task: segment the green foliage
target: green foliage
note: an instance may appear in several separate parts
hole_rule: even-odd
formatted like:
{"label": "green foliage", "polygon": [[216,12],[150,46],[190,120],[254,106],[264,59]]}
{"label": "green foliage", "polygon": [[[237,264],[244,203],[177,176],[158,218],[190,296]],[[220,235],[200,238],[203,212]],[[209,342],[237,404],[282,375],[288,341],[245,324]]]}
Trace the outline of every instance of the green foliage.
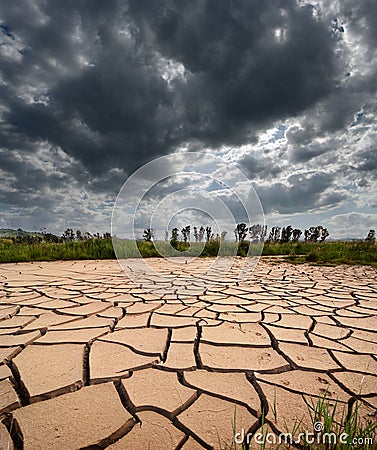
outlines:
{"label": "green foliage", "polygon": [[[330,242],[265,242],[263,248],[263,256],[283,256],[289,262],[294,263],[337,264],[369,264],[377,267],[377,243],[372,241],[357,241],[351,242],[334,241]],[[115,258],[111,237],[107,234],[106,237],[74,240],[59,243],[43,240],[35,242],[15,242],[12,238],[0,239],[0,262],[13,262],[47,260],[102,259],[111,259]],[[159,247],[163,246],[165,256],[177,256],[176,249],[184,256],[193,256],[199,254],[204,257],[210,257],[236,255],[244,257],[248,255],[259,255],[262,243],[237,242],[221,241],[221,239],[214,239],[207,242],[182,242],[175,240],[173,247],[170,242],[159,242]],[[117,257],[156,257],[160,256],[153,242],[141,240],[136,242],[129,240],[117,240]]]}
{"label": "green foliage", "polygon": [[178,243],[179,245],[178,236],[178,228],[173,228],[172,233],[171,239],[170,242],[171,246],[175,249],[178,249]]}
{"label": "green foliage", "polygon": [[243,257],[247,256],[250,244],[249,242],[241,240],[242,241],[239,241],[238,247],[237,256],[241,256]]}
{"label": "green foliage", "polygon": [[[377,422],[373,420],[362,420],[360,414],[360,402],[356,401],[350,405],[341,403],[336,400],[330,400],[326,391],[322,396],[307,398],[303,396],[310,419],[310,424],[304,425],[303,420],[296,419],[291,428],[285,424],[286,429],[281,431],[288,440],[287,445],[283,439],[280,443],[278,437],[273,431],[270,421],[266,420],[263,409],[257,432],[259,434],[258,443],[255,442],[252,436],[245,436],[242,444],[236,445],[235,439],[236,435],[240,430],[237,424],[236,403],[233,420],[233,433],[234,439],[226,444],[222,444],[218,433],[219,450],[234,450],[238,448],[242,449],[277,450],[284,446],[283,448],[293,448],[297,445],[290,446],[290,437],[293,441],[299,437],[300,433],[302,437],[297,447],[306,450],[350,450],[354,449],[365,450],[377,450]],[[275,392],[273,406],[274,421],[277,422],[276,396]],[[277,437],[275,443],[268,438],[271,432]],[[305,441],[306,431],[310,434],[307,442]],[[320,423],[320,429],[317,428]]]}
{"label": "green foliage", "polygon": [[92,259],[114,259],[115,255],[112,244],[111,239],[96,239],[89,240],[55,243],[46,242],[34,243],[15,243],[7,241],[0,242],[0,262],[13,262],[32,261],[55,260],[69,260]]}
{"label": "green foliage", "polygon": [[300,242],[296,243],[292,242],[284,243],[265,243],[263,250],[263,255],[268,256],[277,256],[279,255],[286,256],[286,260],[293,263],[299,263],[308,262],[320,264],[369,264],[377,267],[377,244],[373,242],[359,241],[350,242],[340,241],[334,241],[330,242]]}
{"label": "green foliage", "polygon": [[214,256],[218,256],[220,245],[221,244],[217,241],[211,241],[211,240],[206,242],[202,253],[201,255],[204,256],[210,257]]}
{"label": "green foliage", "polygon": [[[308,401],[303,397],[309,412],[312,425],[319,422],[323,425],[322,433],[333,433],[337,436],[347,433],[347,442],[343,443],[339,440],[335,443],[331,443],[331,449],[335,450],[356,449],[372,450],[377,448],[376,438],[377,436],[377,421],[362,422],[359,415],[360,402],[356,401],[351,407],[350,411],[347,411],[347,407],[343,405],[341,413],[341,420],[336,420],[336,412],[342,405],[337,401],[333,402],[328,400],[325,393],[324,395],[315,400],[311,397]],[[313,449],[311,448],[325,449],[329,448],[327,444],[322,443],[318,446],[307,445],[303,448]],[[359,442],[359,444],[352,442]]]}
{"label": "green foliage", "polygon": [[159,255],[152,241],[137,241],[137,247],[139,251],[142,256],[147,258],[150,257],[155,257],[159,256]]}

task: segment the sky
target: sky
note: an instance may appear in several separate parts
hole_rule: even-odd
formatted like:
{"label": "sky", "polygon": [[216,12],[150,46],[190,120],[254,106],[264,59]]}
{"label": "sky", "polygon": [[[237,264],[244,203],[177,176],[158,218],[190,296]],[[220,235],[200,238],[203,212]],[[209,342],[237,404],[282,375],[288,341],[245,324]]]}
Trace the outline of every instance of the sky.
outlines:
{"label": "sky", "polygon": [[[166,200],[167,186],[180,185],[182,199],[192,198],[200,183],[207,192],[221,190],[213,185],[239,170],[247,176],[262,205],[266,223],[271,226],[291,225],[302,229],[319,224],[327,227],[332,238],[364,238],[370,228],[377,229],[376,86],[377,82],[377,4],[375,0],[308,1],[300,0],[64,0],[2,0],[0,4],[0,228],[21,228],[32,231],[45,230],[60,234],[68,227],[93,232],[110,231],[114,202],[129,176],[149,161],[168,156],[170,179],[163,179],[163,169],[158,183],[148,195],[156,202],[164,201],[165,211],[171,211],[175,195]],[[221,157],[224,163],[208,170],[217,172],[214,183],[175,175],[191,152]],[[138,181],[142,194],[145,174]],[[201,218],[187,215],[184,220]]]}

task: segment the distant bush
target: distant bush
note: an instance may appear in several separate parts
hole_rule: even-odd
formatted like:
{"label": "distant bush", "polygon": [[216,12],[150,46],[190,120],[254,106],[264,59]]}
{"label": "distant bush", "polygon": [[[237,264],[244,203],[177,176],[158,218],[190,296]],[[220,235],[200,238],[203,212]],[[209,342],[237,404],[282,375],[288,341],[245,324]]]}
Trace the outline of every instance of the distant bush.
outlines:
{"label": "distant bush", "polygon": [[307,262],[317,262],[319,260],[319,256],[317,252],[313,251],[310,252],[310,253],[306,255],[306,258],[305,258]]}
{"label": "distant bush", "polygon": [[240,241],[238,245],[238,247],[237,256],[241,256],[243,257],[247,256],[250,244],[249,242],[245,241]]}

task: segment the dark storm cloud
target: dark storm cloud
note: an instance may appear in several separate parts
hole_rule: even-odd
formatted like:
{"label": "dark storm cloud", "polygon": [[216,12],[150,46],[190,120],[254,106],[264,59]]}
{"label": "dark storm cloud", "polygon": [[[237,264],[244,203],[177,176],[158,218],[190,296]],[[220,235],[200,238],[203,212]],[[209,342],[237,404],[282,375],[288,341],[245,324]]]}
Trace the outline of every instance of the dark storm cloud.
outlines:
{"label": "dark storm cloud", "polygon": [[263,123],[277,117],[282,118],[297,114],[331,91],[336,68],[334,57],[334,41],[326,24],[315,20],[309,7],[298,7],[295,1],[231,1],[221,0],[184,2],[131,0],[129,12],[137,25],[139,41],[156,49],[162,54],[183,64],[188,71],[186,83],[177,86],[182,100],[186,106],[186,115],[183,125],[189,134],[210,143],[227,142],[242,143],[253,125]]}
{"label": "dark storm cloud", "polygon": [[[207,1],[179,2],[161,1],[99,2],[79,1],[15,2],[10,0],[2,2],[1,12],[3,37],[19,42],[18,59],[2,57],[1,72],[7,86],[3,88],[4,120],[9,125],[1,140],[7,146],[32,150],[41,140],[59,146],[68,154],[78,159],[91,174],[97,176],[113,167],[125,168],[127,172],[154,156],[172,151],[183,142],[200,141],[202,146],[246,141],[254,126],[277,117],[285,117],[299,113],[331,90],[336,69],[334,62],[334,45],[326,24],[314,19],[309,7],[298,7],[294,1]],[[185,67],[185,77],[172,80],[170,84],[160,75],[161,58],[173,60]],[[282,30],[281,39],[274,36],[277,29]],[[86,65],[80,65],[79,58],[86,60]],[[39,101],[42,95],[47,101]]]}
{"label": "dark storm cloud", "polygon": [[[372,0],[362,0],[356,2],[352,0],[344,0],[333,3],[333,9],[326,10],[327,2],[323,2],[324,7],[321,13],[329,22],[332,13],[333,40],[339,42],[338,64],[339,70],[332,90],[302,121],[303,130],[299,130],[298,134],[305,133],[307,142],[319,136],[325,137],[332,133],[344,130],[351,125],[363,109],[374,122],[377,111],[375,99],[377,80],[377,67],[375,59],[375,51],[377,43],[377,30],[375,25],[377,21],[377,3]],[[291,139],[295,138],[291,132]]]}
{"label": "dark storm cloud", "polygon": [[[125,5],[114,2],[112,7],[103,7],[103,2],[49,2],[40,5],[38,19],[31,20],[34,26],[24,22],[12,2],[7,13],[7,19],[28,47],[20,61],[6,61],[2,74],[7,86],[6,103],[9,109],[3,114],[11,129],[9,134],[18,136],[23,148],[33,148],[33,142],[46,141],[59,146],[68,154],[78,159],[95,177],[114,167],[125,167],[127,171],[133,169],[138,161],[145,161],[151,156],[165,152],[164,134],[169,126],[169,114],[162,109],[169,101],[166,83],[156,71],[154,66],[145,61],[145,55],[139,54],[132,39],[124,39],[118,32],[126,25],[119,18]],[[32,103],[19,96],[20,91],[28,91],[36,86],[49,101],[41,104],[36,97]],[[80,66],[79,57],[87,59],[87,65]]]}

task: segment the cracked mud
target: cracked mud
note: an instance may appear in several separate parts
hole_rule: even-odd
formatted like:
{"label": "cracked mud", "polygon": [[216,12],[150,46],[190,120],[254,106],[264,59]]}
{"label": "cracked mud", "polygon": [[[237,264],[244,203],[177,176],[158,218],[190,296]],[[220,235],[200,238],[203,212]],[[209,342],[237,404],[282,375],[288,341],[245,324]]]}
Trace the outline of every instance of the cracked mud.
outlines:
{"label": "cracked mud", "polygon": [[261,426],[262,410],[266,415],[266,421],[275,433],[283,432],[298,419],[311,426],[305,400],[325,395],[331,401],[337,401],[347,409],[358,399],[362,420],[376,420],[377,394],[377,276],[376,269],[359,266],[317,267],[306,265],[294,266],[263,257],[254,272],[242,282],[236,281],[240,263],[236,258],[227,277],[219,271],[216,285],[212,274],[207,287],[203,277],[196,284],[194,273],[203,273],[210,260],[204,258],[179,267],[171,261],[155,259],[148,263],[168,278],[161,279],[140,273],[140,283],[136,284],[127,278],[116,261],[78,261],[7,264],[0,267],[0,449],[179,449],[209,449],[232,444],[233,422],[236,408],[236,427],[254,432]]}

